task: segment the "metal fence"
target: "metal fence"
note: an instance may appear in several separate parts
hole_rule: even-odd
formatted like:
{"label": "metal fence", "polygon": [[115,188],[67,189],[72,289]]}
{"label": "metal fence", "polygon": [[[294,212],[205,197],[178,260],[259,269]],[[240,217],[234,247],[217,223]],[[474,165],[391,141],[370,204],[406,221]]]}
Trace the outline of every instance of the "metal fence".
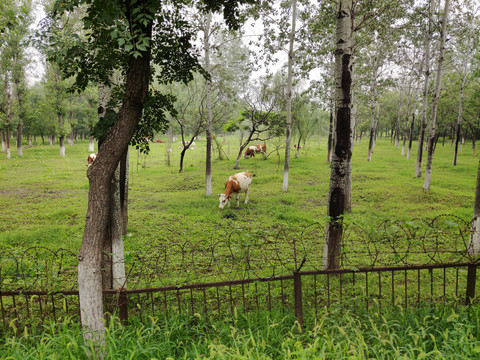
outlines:
{"label": "metal fence", "polygon": [[[341,270],[322,271],[323,238],[323,225],[318,224],[298,229],[286,228],[264,231],[233,230],[227,234],[212,233],[207,243],[179,242],[163,239],[149,245],[143,252],[127,255],[127,289],[105,291],[105,312],[117,312],[126,323],[129,316],[137,316],[143,319],[153,316],[169,318],[177,313],[221,318],[230,316],[235,310],[249,311],[276,310],[296,315],[302,327],[314,323],[321,309],[336,304],[355,307],[416,306],[426,303],[452,302],[456,304],[474,301],[476,290],[476,260],[468,256],[467,246],[471,228],[469,222],[450,216],[442,216],[429,221],[383,222],[375,226],[352,224],[347,226],[342,245]],[[0,252],[0,304],[2,325],[0,329],[7,332],[67,317],[79,317],[80,311],[76,279],[77,255],[70,251],[33,247],[20,253]]]}

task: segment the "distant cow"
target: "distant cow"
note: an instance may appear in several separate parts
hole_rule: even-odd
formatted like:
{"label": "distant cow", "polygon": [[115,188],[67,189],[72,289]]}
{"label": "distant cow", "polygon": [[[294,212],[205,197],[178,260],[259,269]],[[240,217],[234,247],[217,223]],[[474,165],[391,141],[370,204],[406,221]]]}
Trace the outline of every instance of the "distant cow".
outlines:
{"label": "distant cow", "polygon": [[266,159],[266,145],[264,144],[260,145],[253,145],[248,147],[244,154],[243,158],[250,157],[250,158],[256,154],[254,153],[262,153],[262,154]]}
{"label": "distant cow", "polygon": [[99,153],[93,153],[89,155],[87,161],[88,162],[88,166],[90,166],[95,160],[98,154]]}
{"label": "distant cow", "polygon": [[230,206],[230,202],[232,194],[236,194],[237,206],[239,206],[239,193],[245,192],[246,196],[245,203],[246,205],[248,202],[248,198],[252,176],[248,171],[244,171],[244,172],[233,175],[228,178],[225,184],[225,190],[224,194],[219,194],[219,209],[223,209],[226,205]]}

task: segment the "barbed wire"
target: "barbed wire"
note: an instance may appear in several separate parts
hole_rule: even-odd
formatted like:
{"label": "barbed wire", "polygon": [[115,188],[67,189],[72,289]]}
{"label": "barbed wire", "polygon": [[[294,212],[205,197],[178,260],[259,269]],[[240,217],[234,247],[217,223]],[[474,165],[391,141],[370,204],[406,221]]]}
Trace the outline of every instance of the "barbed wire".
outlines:
{"label": "barbed wire", "polygon": [[[168,286],[179,286],[188,284],[290,275],[303,264],[302,271],[322,270],[325,239],[325,224],[316,223],[299,228],[284,228],[257,230],[233,229],[227,236],[213,231],[205,245],[205,238],[197,242],[189,240],[172,244],[159,239],[142,252],[135,253],[125,261],[128,289]],[[375,225],[367,223],[351,223],[345,226],[341,249],[341,268],[348,268],[437,264],[476,261],[469,254],[468,250],[471,228],[471,222],[452,215],[440,215],[431,220],[417,219],[402,221],[385,220]],[[0,290],[45,290],[52,291],[77,289],[77,254],[67,249],[54,250],[44,247],[32,247],[20,252],[0,251]]]}

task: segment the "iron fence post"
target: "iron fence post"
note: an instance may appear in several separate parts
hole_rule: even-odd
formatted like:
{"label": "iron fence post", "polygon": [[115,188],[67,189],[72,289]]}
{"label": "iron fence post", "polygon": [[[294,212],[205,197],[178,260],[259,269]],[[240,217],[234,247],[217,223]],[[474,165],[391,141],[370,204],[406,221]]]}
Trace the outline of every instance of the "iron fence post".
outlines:
{"label": "iron fence post", "polygon": [[296,317],[301,329],[302,332],[304,327],[303,318],[303,301],[302,292],[301,275],[299,271],[295,271],[293,274],[294,278],[294,291],[295,309],[295,313]]}
{"label": "iron fence post", "polygon": [[119,309],[119,316],[120,320],[123,325],[128,325],[128,306],[127,301],[128,303],[127,293],[125,288],[123,288],[119,290],[118,296],[118,300],[117,305]]}
{"label": "iron fence post", "polygon": [[466,305],[470,305],[472,302],[475,296],[476,278],[476,264],[469,264],[468,267],[467,277],[466,296]]}

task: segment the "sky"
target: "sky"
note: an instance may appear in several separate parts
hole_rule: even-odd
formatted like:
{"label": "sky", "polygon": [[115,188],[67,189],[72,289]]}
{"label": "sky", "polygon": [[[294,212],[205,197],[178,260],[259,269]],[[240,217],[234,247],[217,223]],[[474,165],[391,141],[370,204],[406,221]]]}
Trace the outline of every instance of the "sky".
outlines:
{"label": "sky", "polygon": [[[27,69],[27,81],[29,86],[41,80],[44,74],[45,70],[44,57],[39,53],[40,52],[31,46],[28,51],[31,61],[30,65]],[[43,6],[38,1],[34,1],[34,13],[35,19],[33,23],[30,28],[34,31],[39,30],[39,25],[41,21],[45,16],[45,14],[43,10]]]}

